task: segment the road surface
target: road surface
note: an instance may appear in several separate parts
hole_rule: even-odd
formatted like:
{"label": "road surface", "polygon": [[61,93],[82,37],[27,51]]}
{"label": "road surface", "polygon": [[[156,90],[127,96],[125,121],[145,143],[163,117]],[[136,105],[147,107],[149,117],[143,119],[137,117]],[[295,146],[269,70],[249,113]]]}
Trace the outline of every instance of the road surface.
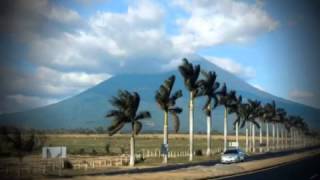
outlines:
{"label": "road surface", "polygon": [[284,165],[279,166],[253,173],[236,176],[227,177],[221,178],[217,178],[215,179],[232,180],[279,180],[296,180],[294,179],[301,180],[320,180],[320,155],[316,155],[318,156],[311,157]]}

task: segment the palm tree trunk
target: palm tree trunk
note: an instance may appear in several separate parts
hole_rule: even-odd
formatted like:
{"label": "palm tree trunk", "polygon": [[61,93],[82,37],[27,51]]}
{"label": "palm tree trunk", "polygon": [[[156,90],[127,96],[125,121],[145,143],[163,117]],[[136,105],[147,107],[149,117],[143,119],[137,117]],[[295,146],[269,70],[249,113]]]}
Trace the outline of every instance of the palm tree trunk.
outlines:
{"label": "palm tree trunk", "polygon": [[269,126],[267,122],[266,125],[266,139],[267,143],[266,141],[267,148],[267,152],[268,151],[270,150],[269,143]]}
{"label": "palm tree trunk", "polygon": [[130,166],[134,166],[135,164],[135,144],[134,133],[133,128],[134,130],[134,125],[132,121],[132,131],[130,141],[130,159],[129,164]]}
{"label": "palm tree trunk", "polygon": [[286,128],[285,133],[285,148],[288,149],[288,130]]}
{"label": "palm tree trunk", "polygon": [[236,140],[237,148],[239,148],[239,122],[237,122],[236,125]]}
{"label": "palm tree trunk", "polygon": [[206,151],[207,156],[210,156],[211,154],[211,116],[212,118],[211,112],[212,114],[211,107],[211,102],[208,107],[207,106],[209,113],[207,117],[207,153]]}
{"label": "palm tree trunk", "polygon": [[249,123],[249,151],[252,152],[252,126],[250,122]]}
{"label": "palm tree trunk", "polygon": [[254,153],[255,151],[255,127],[253,123],[252,124],[252,147]]}
{"label": "palm tree trunk", "polygon": [[248,123],[246,126],[246,152],[250,151],[249,150],[248,147],[249,149],[248,145],[249,147],[249,134]]}
{"label": "palm tree trunk", "polygon": [[[164,139],[163,138],[163,143],[167,148],[168,142],[168,112],[166,111],[164,111],[164,126],[163,133]],[[163,158],[164,156],[163,163],[166,164],[167,164],[168,160],[168,152],[165,152]]]}
{"label": "palm tree trunk", "polygon": [[285,143],[284,130],[283,125],[281,128],[281,141],[282,143],[281,144],[283,150],[285,147]]}
{"label": "palm tree trunk", "polygon": [[190,98],[189,111],[189,161],[192,161],[193,159],[193,135],[194,137],[193,132],[193,125],[194,111],[193,102],[194,104],[193,99],[193,93],[191,90],[190,94]]}
{"label": "palm tree trunk", "polygon": [[279,149],[279,126],[280,125],[276,124],[276,149]]}
{"label": "palm tree trunk", "polygon": [[224,115],[224,151],[228,150],[227,149],[227,109],[225,106]]}
{"label": "palm tree trunk", "polygon": [[275,147],[275,123],[272,123],[273,127],[272,125],[272,137],[273,135],[272,140],[272,148],[274,151]]}
{"label": "palm tree trunk", "polygon": [[259,152],[262,152],[262,122],[260,121],[261,122],[259,130],[259,136],[260,134],[259,143]]}

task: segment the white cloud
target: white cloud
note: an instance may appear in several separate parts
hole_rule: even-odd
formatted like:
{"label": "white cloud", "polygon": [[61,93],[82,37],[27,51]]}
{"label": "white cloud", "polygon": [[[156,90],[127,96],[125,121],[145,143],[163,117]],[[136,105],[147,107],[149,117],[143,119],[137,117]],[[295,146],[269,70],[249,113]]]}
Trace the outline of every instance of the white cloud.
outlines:
{"label": "white cloud", "polygon": [[266,91],[265,88],[264,88],[260,85],[258,84],[250,83],[252,86],[262,91]]}
{"label": "white cloud", "polygon": [[320,94],[318,93],[305,90],[294,89],[294,90],[289,91],[288,95],[289,99],[290,99],[297,102],[311,106],[318,108],[320,108]]}
{"label": "white cloud", "polygon": [[306,91],[296,90],[291,91],[289,93],[289,97],[293,99],[305,98],[309,98],[314,97],[314,94],[312,92]]}
{"label": "white cloud", "polygon": [[249,66],[245,66],[238,63],[231,59],[227,58],[214,57],[210,56],[205,56],[206,59],[223,69],[237,76],[246,80],[248,80],[253,78],[256,76],[256,72],[253,68]]}
{"label": "white cloud", "polygon": [[62,99],[56,98],[50,98],[44,97],[32,96],[20,94],[13,94],[5,97],[1,97],[0,108],[0,114],[4,113],[19,112],[35,108],[40,107],[51,104],[55,103],[61,100]]}
{"label": "white cloud", "polygon": [[52,6],[48,13],[49,14],[46,14],[48,18],[58,22],[65,23],[74,23],[80,21],[81,19],[80,15],[75,11],[70,9],[67,9],[62,7],[58,7]]}
{"label": "white cloud", "polygon": [[[179,30],[177,35],[170,35],[166,22],[166,9],[155,1],[149,1],[145,0],[130,2],[126,12],[111,12],[101,11],[95,13],[86,20],[74,10],[59,6],[53,2],[45,0],[34,0],[30,2],[17,0],[12,10],[19,9],[13,17],[1,16],[0,20],[4,22],[5,31],[18,32],[24,41],[26,47],[30,48],[27,59],[34,65],[34,72],[21,72],[17,70],[12,72],[2,71],[5,87],[0,90],[2,99],[22,104],[23,101],[36,105],[42,100],[44,104],[51,103],[50,98],[54,100],[73,95],[108,78],[112,75],[123,73],[153,73],[174,68],[181,62],[180,58],[188,53],[193,53],[202,48],[230,42],[245,42],[256,37],[258,35],[273,30],[277,24],[263,9],[261,5],[235,1],[193,1],[189,3],[183,0],[175,3],[190,15],[184,18],[177,19]],[[245,79],[249,79],[255,76],[254,68],[244,66],[229,59],[212,57],[211,60],[221,67]]]}
{"label": "white cloud", "polygon": [[174,49],[170,39],[165,32],[164,21],[164,13],[160,5],[147,1],[138,1],[140,2],[129,6],[127,12],[122,13],[102,12],[98,12],[89,19],[87,29],[83,30],[80,29],[75,32],[61,33],[59,36],[47,38],[36,38],[32,41],[31,45],[30,60],[38,64],[63,71],[68,70],[68,71],[105,72],[113,74],[128,72],[138,72],[151,73],[162,70],[159,67],[169,62],[180,53]]}
{"label": "white cloud", "polygon": [[[111,75],[104,73],[90,74],[83,72],[61,72],[45,67],[40,66],[34,72],[29,74],[25,73],[16,72],[12,70],[1,68],[1,84],[5,84],[0,91],[1,92],[0,101],[0,111],[5,112],[19,111],[31,108],[49,104],[56,102],[65,98],[79,93],[84,90],[97,84],[111,77]],[[9,81],[11,83],[4,83]]]}
{"label": "white cloud", "polygon": [[176,47],[188,53],[193,52],[200,48],[226,43],[242,42],[246,42],[254,38],[263,33],[271,31],[276,28],[278,23],[271,18],[262,8],[261,3],[251,4],[239,1],[227,0],[212,1],[204,0],[195,0],[190,2],[186,0],[179,0],[174,3],[190,14],[190,17],[177,19],[177,23],[180,28],[181,33],[173,37],[172,40]]}

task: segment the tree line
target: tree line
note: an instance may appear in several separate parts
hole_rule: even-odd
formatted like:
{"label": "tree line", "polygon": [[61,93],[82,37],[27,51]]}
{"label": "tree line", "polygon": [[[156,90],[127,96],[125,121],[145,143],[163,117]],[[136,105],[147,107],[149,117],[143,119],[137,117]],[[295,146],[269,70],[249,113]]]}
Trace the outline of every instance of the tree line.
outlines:
{"label": "tree line", "polygon": [[[194,65],[185,58],[184,58],[178,68],[184,82],[185,87],[189,93],[189,104],[188,108],[189,112],[189,160],[192,161],[194,153],[193,143],[194,135],[193,129],[194,121],[194,103],[198,97],[205,97],[206,101],[201,109],[206,116],[207,132],[207,149],[206,153],[209,157],[211,153],[211,125],[214,109],[219,106],[224,107],[223,133],[224,137],[223,147],[224,151],[228,149],[227,138],[228,134],[227,129],[228,125],[227,118],[228,114],[234,114],[236,117],[233,122],[233,126],[236,132],[236,141],[239,145],[239,128],[245,128],[246,136],[246,150],[256,152],[255,137],[255,128],[259,128],[259,144],[263,145],[262,128],[265,127],[265,134],[267,151],[270,150],[269,128],[272,127],[272,144],[279,148],[280,137],[288,137],[289,133],[293,142],[302,141],[302,138],[310,133],[307,123],[299,116],[294,116],[288,115],[284,109],[276,106],[275,101],[264,104],[257,100],[247,99],[244,101],[241,95],[237,95],[235,90],[228,90],[226,83],[220,84],[217,80],[217,74],[213,71],[209,71],[201,70],[200,64]],[[110,118],[112,122],[108,129],[108,134],[113,135],[123,128],[125,124],[131,124],[130,151],[130,165],[133,166],[135,162],[135,136],[138,135],[142,128],[142,121],[147,118],[151,118],[151,113],[148,111],[138,111],[140,102],[140,95],[136,92],[130,92],[126,90],[119,90],[117,96],[113,96],[109,101],[114,108],[106,114],[106,118]],[[173,88],[176,78],[173,74],[161,84],[159,88],[155,93],[155,100],[164,114],[163,139],[162,149],[164,149],[163,158],[163,163],[168,163],[168,127],[169,115],[173,123],[175,133],[179,131],[180,123],[179,114],[184,110],[176,105],[176,101],[183,96],[181,89],[173,92]],[[251,134],[251,140],[248,138]]]}

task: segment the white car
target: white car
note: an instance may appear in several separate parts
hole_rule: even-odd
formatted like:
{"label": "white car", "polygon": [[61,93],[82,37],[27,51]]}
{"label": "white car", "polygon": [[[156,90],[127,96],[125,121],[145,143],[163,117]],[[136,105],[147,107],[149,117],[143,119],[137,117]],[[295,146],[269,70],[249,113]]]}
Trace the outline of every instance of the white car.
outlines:
{"label": "white car", "polygon": [[228,149],[230,150],[226,150],[221,156],[221,163],[228,163],[241,162],[245,160],[246,156],[246,155],[242,150],[238,149]]}

